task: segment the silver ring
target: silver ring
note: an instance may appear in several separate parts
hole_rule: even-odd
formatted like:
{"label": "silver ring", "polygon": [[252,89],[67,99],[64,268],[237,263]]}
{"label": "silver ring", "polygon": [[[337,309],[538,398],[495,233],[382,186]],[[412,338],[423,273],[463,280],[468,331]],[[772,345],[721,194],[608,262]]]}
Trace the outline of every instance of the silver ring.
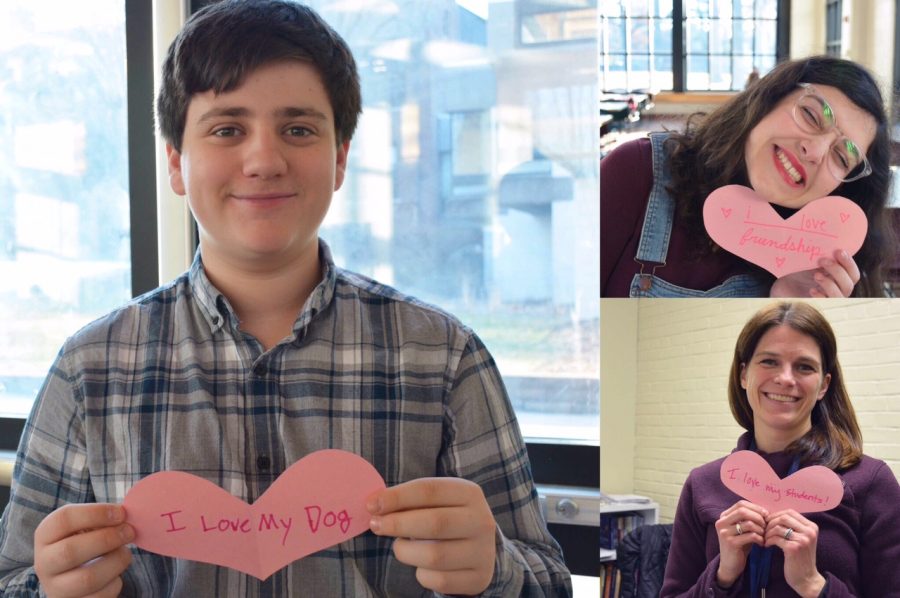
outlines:
{"label": "silver ring", "polygon": [[785,540],[790,540],[794,532],[795,531],[791,528],[787,528],[783,536]]}
{"label": "silver ring", "polygon": [[744,532],[740,522],[739,522],[735,524],[736,528],[737,535],[742,535]]}

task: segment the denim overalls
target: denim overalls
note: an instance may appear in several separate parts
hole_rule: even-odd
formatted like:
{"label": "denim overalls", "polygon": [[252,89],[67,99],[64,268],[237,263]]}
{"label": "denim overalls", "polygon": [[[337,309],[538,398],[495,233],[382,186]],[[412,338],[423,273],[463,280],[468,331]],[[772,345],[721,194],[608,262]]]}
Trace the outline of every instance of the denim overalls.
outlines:
{"label": "denim overalls", "polygon": [[655,269],[665,265],[673,223],[675,203],[665,188],[670,182],[667,154],[664,143],[669,136],[668,132],[650,133],[653,170],[653,184],[647,206],[639,244],[635,259],[641,266],[641,272],[635,275],[630,286],[629,297],[769,297],[771,281],[763,281],[751,275],[738,275],[730,277],[719,285],[707,291],[689,289],[672,284],[655,275]]}

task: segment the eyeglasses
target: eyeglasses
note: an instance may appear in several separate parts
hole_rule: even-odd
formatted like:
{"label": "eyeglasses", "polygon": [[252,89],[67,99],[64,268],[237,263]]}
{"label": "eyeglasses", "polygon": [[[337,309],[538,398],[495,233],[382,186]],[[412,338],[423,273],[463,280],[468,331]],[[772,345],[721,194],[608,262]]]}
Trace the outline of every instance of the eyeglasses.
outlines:
{"label": "eyeglasses", "polygon": [[866,157],[855,143],[844,135],[835,124],[835,115],[830,105],[815,89],[810,83],[798,83],[804,90],[793,107],[792,114],[794,120],[801,130],[808,134],[821,135],[836,131],[839,137],[830,146],[826,162],[829,172],[840,182],[851,182],[872,174],[872,169]]}

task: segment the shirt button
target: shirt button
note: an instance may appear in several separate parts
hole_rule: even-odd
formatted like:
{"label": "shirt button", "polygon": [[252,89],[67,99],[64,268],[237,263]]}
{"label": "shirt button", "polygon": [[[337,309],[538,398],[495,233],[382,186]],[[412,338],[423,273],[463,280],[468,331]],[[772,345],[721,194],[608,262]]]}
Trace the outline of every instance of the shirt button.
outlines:
{"label": "shirt button", "polygon": [[265,376],[267,372],[267,368],[264,363],[260,363],[253,367],[253,374],[260,377]]}
{"label": "shirt button", "polygon": [[256,462],[258,467],[260,471],[268,471],[271,465],[271,461],[269,457],[265,455],[262,455],[257,458]]}
{"label": "shirt button", "polygon": [[218,325],[219,323],[219,317],[217,316],[213,316],[212,321],[213,325]]}

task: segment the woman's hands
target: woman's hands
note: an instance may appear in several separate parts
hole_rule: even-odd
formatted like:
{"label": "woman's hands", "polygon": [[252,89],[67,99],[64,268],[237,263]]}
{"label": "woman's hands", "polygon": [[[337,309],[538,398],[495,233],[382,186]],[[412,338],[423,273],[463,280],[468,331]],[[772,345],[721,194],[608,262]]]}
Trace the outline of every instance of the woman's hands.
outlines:
{"label": "woman's hands", "polygon": [[777,279],[773,284],[770,293],[770,297],[812,297],[816,298],[835,297],[849,297],[860,278],[860,271],[852,257],[845,250],[836,250],[832,258],[823,257],[819,259],[819,268],[793,273]]}
{"label": "woman's hands", "polygon": [[816,565],[816,552],[818,533],[818,526],[793,509],[790,509],[773,514],[768,518],[765,536],[765,546],[777,546],[784,552],[784,578],[794,591],[805,597],[818,597],[827,580],[818,572]]}
{"label": "woman's hands", "polygon": [[740,577],[746,567],[747,559],[753,544],[764,545],[766,533],[766,517],[769,513],[763,508],[742,499],[724,511],[716,522],[715,526],[719,540],[720,560],[716,580],[721,587],[728,588]]}
{"label": "woman's hands", "polygon": [[720,559],[716,582],[723,588],[731,587],[746,569],[748,557],[753,544],[765,547],[777,546],[784,554],[784,574],[786,582],[801,596],[813,598],[819,596],[827,580],[818,572],[816,565],[816,551],[818,535],[818,526],[793,509],[768,514],[768,510],[742,499],[724,511],[715,524],[719,541]]}

